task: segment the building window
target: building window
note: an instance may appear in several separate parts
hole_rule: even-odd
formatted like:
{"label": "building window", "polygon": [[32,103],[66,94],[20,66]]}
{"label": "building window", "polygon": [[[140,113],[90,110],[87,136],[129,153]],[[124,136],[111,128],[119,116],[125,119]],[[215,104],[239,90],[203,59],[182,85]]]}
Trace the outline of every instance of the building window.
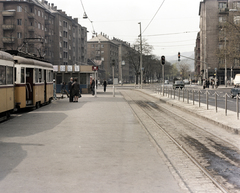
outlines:
{"label": "building window", "polygon": [[62,26],[62,23],[63,22],[59,21],[59,26]]}
{"label": "building window", "polygon": [[240,60],[236,58],[234,60],[234,66],[240,66]]}
{"label": "building window", "polygon": [[67,52],[63,52],[64,56],[63,58],[67,59],[68,57],[68,53]]}
{"label": "building window", "polygon": [[240,7],[240,1],[235,1],[237,2],[233,2],[233,9],[239,9]]}
{"label": "building window", "polygon": [[219,2],[219,9],[223,9],[227,8],[227,2]]}
{"label": "building window", "polygon": [[219,19],[220,24],[221,23],[225,23],[226,21],[226,17],[224,17],[220,16]]}
{"label": "building window", "polygon": [[234,16],[234,24],[240,24],[240,16]]}
{"label": "building window", "polygon": [[21,6],[17,6],[17,12],[22,12],[22,7]]}
{"label": "building window", "polygon": [[17,32],[17,38],[20,39],[22,38],[22,33],[21,32]]}
{"label": "building window", "polygon": [[17,25],[22,25],[22,19],[17,19]]}
{"label": "building window", "polygon": [[42,24],[38,23],[38,29],[41,29],[41,25]]}

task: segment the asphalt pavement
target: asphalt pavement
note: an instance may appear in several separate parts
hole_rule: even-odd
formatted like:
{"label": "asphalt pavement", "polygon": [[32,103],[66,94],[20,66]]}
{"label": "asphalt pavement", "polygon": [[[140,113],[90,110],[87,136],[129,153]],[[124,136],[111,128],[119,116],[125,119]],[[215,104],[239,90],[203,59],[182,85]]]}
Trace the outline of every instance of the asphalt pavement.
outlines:
{"label": "asphalt pavement", "polygon": [[183,192],[154,145],[150,140],[146,132],[137,119],[128,104],[117,91],[114,98],[108,88],[106,93],[99,91],[97,97],[90,95],[83,95],[78,103],[69,103],[67,98],[55,100],[50,104],[28,113],[18,114],[13,118],[0,124],[0,191],[6,193],[44,193],[109,193],[152,193],[157,192],[172,193]]}

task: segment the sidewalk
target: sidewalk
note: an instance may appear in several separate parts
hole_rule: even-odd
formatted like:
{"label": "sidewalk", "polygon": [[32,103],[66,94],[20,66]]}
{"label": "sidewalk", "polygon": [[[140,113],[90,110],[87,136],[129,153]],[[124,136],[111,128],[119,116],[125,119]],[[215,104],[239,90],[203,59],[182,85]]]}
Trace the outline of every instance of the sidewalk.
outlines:
{"label": "sidewalk", "polygon": [[182,191],[155,147],[150,140],[146,132],[136,118],[128,104],[118,91],[114,98],[107,88],[107,93],[99,92],[97,97],[88,94],[84,94],[78,103],[69,103],[67,98],[54,100],[51,105],[47,105],[38,109],[22,115],[1,124],[0,137],[1,142],[0,147],[0,188],[2,192],[9,193],[18,192],[33,193],[67,193],[142,193],[148,192],[153,193],[165,192],[163,193],[180,193]]}
{"label": "sidewalk", "polygon": [[180,102],[177,98],[177,95],[175,100],[172,98],[158,94],[153,91],[149,89],[139,89],[139,91],[143,92],[160,99],[160,100],[169,104],[169,105],[177,107],[185,111],[189,112],[209,121],[223,128],[232,133],[240,135],[240,120],[237,119],[237,113],[229,110],[227,112],[227,116],[225,116],[225,109],[219,108],[218,107],[218,112],[216,112],[215,107],[209,105],[209,110],[207,110],[207,105],[202,103],[200,107],[198,106],[198,102],[197,104],[196,101],[194,106],[191,100],[189,100],[189,105],[186,101],[186,99],[184,103],[182,100]]}

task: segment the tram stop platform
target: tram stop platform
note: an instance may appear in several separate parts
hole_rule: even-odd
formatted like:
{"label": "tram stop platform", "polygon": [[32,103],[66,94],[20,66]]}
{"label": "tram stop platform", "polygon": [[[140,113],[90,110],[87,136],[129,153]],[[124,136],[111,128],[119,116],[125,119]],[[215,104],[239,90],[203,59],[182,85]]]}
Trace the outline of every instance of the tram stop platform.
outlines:
{"label": "tram stop platform", "polygon": [[174,178],[157,149],[150,140],[148,135],[135,116],[127,102],[123,98],[117,90],[113,98],[112,93],[108,88],[106,93],[98,91],[97,97],[90,95],[84,95],[80,98],[78,103],[69,103],[67,98],[65,98],[53,101],[51,105],[47,105],[36,110],[27,113],[21,114],[14,118],[0,124],[0,134],[1,138],[0,147],[0,188],[2,192],[9,193],[18,192],[33,193],[67,193],[143,193],[150,192],[177,193],[182,191],[178,183]]}

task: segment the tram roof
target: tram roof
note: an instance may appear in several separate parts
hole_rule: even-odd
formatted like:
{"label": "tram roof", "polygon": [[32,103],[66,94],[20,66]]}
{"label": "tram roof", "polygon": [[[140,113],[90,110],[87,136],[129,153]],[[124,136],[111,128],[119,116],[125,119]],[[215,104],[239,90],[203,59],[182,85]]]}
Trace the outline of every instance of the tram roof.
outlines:
{"label": "tram roof", "polygon": [[45,62],[32,59],[26,58],[19,56],[13,56],[15,62],[19,64],[31,65],[44,67],[53,68],[53,65],[50,63]]}
{"label": "tram roof", "polygon": [[2,51],[0,51],[0,59],[6,60],[13,61],[13,59],[12,55],[6,52]]}

